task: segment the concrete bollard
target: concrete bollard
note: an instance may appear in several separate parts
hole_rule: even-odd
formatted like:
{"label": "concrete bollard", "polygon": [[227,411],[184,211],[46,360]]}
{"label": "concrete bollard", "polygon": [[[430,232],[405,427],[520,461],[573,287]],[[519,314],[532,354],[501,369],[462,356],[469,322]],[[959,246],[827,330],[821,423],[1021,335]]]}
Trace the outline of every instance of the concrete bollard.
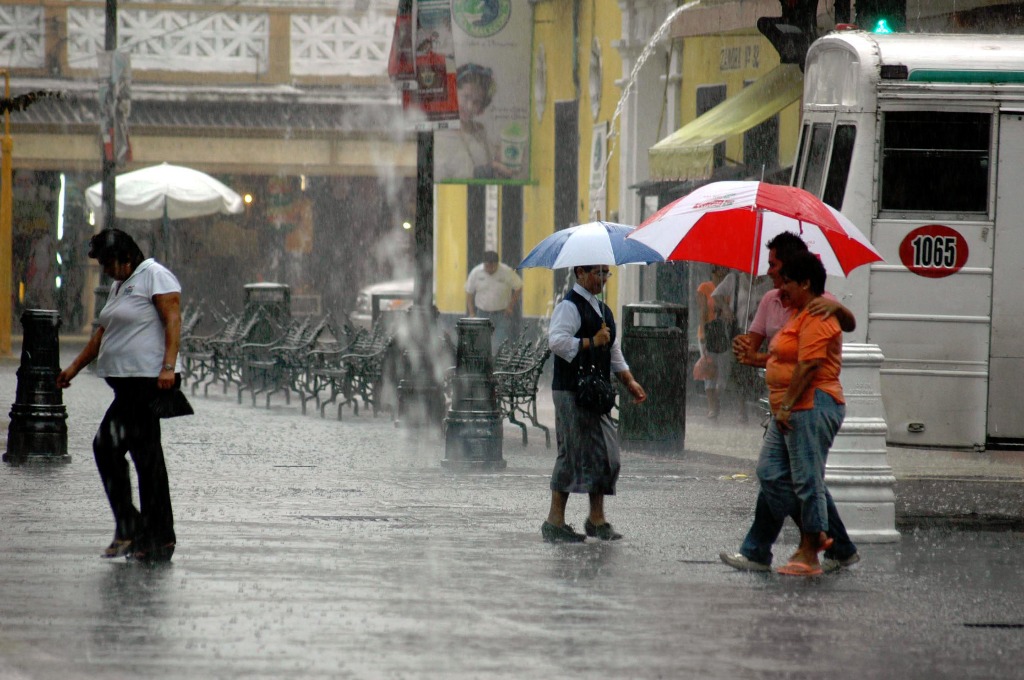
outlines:
{"label": "concrete bollard", "polygon": [[491,340],[493,325],[489,319],[463,318],[457,322],[458,342],[451,408],[445,421],[446,425],[445,436],[446,454],[441,466],[448,470],[503,470],[507,464],[502,456],[503,420],[497,404],[493,374],[493,357],[491,353]]}
{"label": "concrete bollard", "polygon": [[885,412],[880,391],[880,370],[884,357],[879,347],[873,344],[845,343],[843,347],[842,385],[846,402],[846,417],[830,451],[826,472],[826,482],[853,542],[880,543],[899,541],[900,536],[895,526],[895,477],[887,459]]}
{"label": "concrete bollard", "polygon": [[25,310],[20,318],[24,331],[20,366],[17,372],[16,400],[11,409],[6,451],[2,460],[12,463],[33,462],[70,462],[71,458],[67,451],[67,413],[62,401],[62,391],[55,384],[60,371],[58,329],[61,321],[58,312],[49,310]]}

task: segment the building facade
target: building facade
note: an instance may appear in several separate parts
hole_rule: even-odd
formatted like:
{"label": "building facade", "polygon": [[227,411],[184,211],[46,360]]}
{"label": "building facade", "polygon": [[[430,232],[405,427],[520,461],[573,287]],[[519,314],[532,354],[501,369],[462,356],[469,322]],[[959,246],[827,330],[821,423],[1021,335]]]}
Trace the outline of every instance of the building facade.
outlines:
{"label": "building facade", "polygon": [[[243,215],[183,220],[172,225],[173,243],[167,257],[189,293],[238,304],[246,281],[279,281],[290,285],[298,308],[343,312],[353,301],[360,286],[407,270],[410,233],[401,226],[413,218],[415,150],[405,134],[401,108],[385,73],[394,23],[394,2],[266,0],[231,4],[184,1],[158,3],[121,1],[117,13],[117,44],[131,59],[129,131],[131,158],[118,172],[165,162],[207,171],[250,199]],[[101,176],[100,74],[98,56],[105,43],[104,2],[45,3],[5,0],[0,3],[0,45],[5,50],[12,94],[43,90],[61,92],[71,97],[41,100],[11,115],[14,177],[13,277],[16,320],[19,306],[34,305],[60,308],[68,331],[87,326],[92,314],[89,291],[98,274],[85,260],[82,244],[96,228],[82,201],[83,190]],[[124,222],[120,225],[137,235],[149,253],[157,246],[153,224]]]}

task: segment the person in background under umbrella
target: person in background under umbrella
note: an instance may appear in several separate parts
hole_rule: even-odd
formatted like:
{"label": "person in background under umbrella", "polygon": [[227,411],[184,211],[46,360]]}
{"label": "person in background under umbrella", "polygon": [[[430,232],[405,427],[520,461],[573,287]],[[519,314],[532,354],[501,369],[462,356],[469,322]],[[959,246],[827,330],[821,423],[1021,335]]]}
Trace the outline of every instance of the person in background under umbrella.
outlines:
{"label": "person in background under umbrella", "polygon": [[[569,294],[554,308],[549,325],[549,346],[555,356],[552,394],[555,407],[557,455],[550,483],[551,499],[549,514],[540,531],[546,542],[582,542],[588,536],[606,540],[616,540],[622,537],[606,520],[604,512],[604,496],[614,494],[620,466],[618,440],[610,415],[588,412],[577,405],[575,393],[582,355],[588,353],[608,381],[613,371],[638,404],[646,399],[645,391],[632,375],[621,351],[620,343],[611,309],[597,298],[611,272],[607,265],[574,266],[576,282]],[[586,536],[578,533],[565,521],[565,511],[570,493],[589,493],[589,515],[584,525]]]}
{"label": "person in background under umbrella", "polygon": [[705,324],[719,316],[712,296],[715,290],[728,273],[728,268],[715,265],[711,269],[711,278],[698,286],[695,294],[700,320],[697,330],[700,359],[695,369],[694,378],[703,380],[708,407],[707,417],[712,420],[717,419],[720,411],[720,398],[728,381],[732,360],[729,352],[710,353],[705,343]]}
{"label": "person in background under umbrella", "polygon": [[[720,281],[712,294],[717,314],[734,328],[733,333],[738,333],[750,323],[760,300],[770,287],[768,280],[757,276],[752,282],[750,275],[733,269]],[[715,358],[718,369],[717,391],[720,400],[730,382],[735,386],[738,403],[738,421],[748,422],[748,402],[755,401],[759,379],[754,370],[747,366],[737,363],[731,352],[728,350]]]}
{"label": "person in background under umbrella", "polygon": [[[180,384],[179,342],[181,285],[170,271],[152,259],[146,259],[135,241],[123,231],[107,228],[91,238],[89,256],[97,260],[107,275],[114,280],[94,334],[76,358],[57,376],[57,386],[65,390],[84,367],[97,358],[97,373],[114,389],[114,400],[104,416],[93,442],[95,459],[115,520],[114,540],[101,555],[109,558],[128,556],[147,561],[170,561],[176,541],[168,479],[161,442],[159,416],[153,408],[161,390],[175,390]],[[134,507],[126,453],[130,454],[138,475],[140,509]]]}

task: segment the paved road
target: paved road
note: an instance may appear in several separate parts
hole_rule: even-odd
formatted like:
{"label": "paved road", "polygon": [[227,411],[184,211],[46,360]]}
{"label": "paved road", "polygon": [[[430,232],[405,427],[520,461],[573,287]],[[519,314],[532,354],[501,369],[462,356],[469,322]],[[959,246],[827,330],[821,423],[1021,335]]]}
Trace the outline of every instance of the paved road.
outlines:
{"label": "paved road", "polygon": [[[179,542],[172,564],[152,567],[97,557],[113,530],[91,457],[90,438],[109,400],[109,389],[92,375],[81,375],[65,394],[69,417],[69,466],[0,466],[0,678],[523,678],[539,677],[690,678],[780,677],[957,678],[1019,677],[1019,651],[1024,640],[1024,582],[1020,577],[1021,533],[925,528],[907,531],[898,544],[861,546],[864,562],[848,572],[810,580],[738,573],[717,562],[717,551],[736,548],[748,523],[756,487],[731,475],[753,471],[747,444],[756,441],[757,429],[691,427],[686,453],[670,458],[627,453],[618,496],[608,502],[608,514],[627,539],[611,544],[549,546],[540,540],[552,454],[535,434],[523,449],[516,428],[505,428],[506,472],[489,475],[451,475],[440,470],[444,442],[430,433],[396,430],[388,419],[361,415],[338,422],[300,413],[277,399],[271,411],[236,405],[233,395],[194,399],[197,416],[164,423]],[[0,367],[0,392],[14,399],[14,366]],[[570,501],[570,520],[582,525],[584,500]],[[776,554],[785,557],[798,538],[789,528]]]}

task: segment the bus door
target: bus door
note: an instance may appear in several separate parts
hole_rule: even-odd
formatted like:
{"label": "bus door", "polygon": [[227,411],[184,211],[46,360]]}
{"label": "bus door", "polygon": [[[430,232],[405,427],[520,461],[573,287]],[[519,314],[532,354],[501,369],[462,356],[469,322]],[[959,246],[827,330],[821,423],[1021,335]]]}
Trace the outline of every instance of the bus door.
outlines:
{"label": "bus door", "polygon": [[987,436],[991,445],[1024,443],[1024,404],[1019,395],[1024,376],[1024,231],[1024,116],[1023,111],[1010,113],[1004,112],[1000,115],[999,149],[995,237],[995,253],[993,266],[992,311]]}

